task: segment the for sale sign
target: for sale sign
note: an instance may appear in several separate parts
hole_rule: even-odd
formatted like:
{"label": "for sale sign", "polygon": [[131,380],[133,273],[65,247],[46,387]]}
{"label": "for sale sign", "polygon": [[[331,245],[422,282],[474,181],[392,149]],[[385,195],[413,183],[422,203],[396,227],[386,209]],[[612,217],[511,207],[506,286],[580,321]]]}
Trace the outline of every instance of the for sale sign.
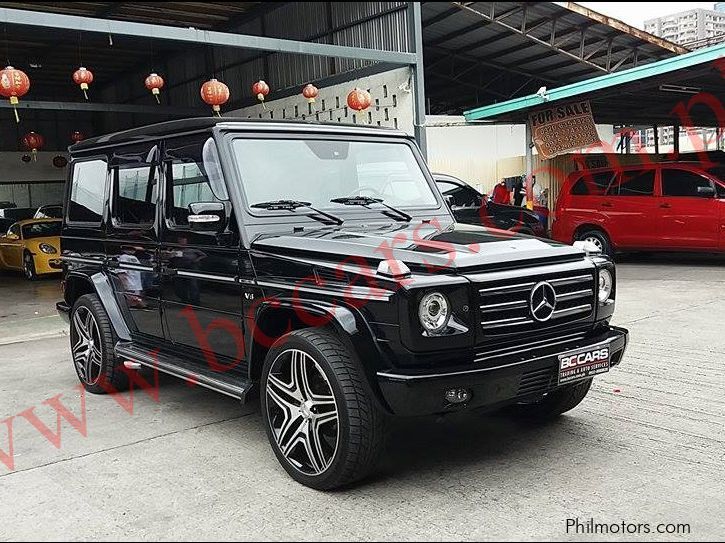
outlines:
{"label": "for sale sign", "polygon": [[599,138],[595,125],[589,101],[580,101],[567,104],[556,105],[548,108],[530,112],[529,121],[531,125],[533,141],[540,156],[544,159],[549,159],[559,155],[578,150],[599,143]]}

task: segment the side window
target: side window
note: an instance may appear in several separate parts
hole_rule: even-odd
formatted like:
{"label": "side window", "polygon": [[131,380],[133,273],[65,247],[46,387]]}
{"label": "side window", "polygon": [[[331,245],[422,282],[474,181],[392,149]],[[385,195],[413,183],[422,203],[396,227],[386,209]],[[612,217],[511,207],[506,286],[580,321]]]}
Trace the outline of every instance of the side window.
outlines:
{"label": "side window", "polygon": [[156,205],[158,197],[158,146],[136,146],[117,150],[111,160],[111,168],[113,183],[112,217],[115,224],[151,227],[154,222],[156,214]]}
{"label": "side window", "polygon": [[457,207],[466,207],[479,206],[481,203],[480,198],[474,189],[466,187],[462,187],[456,184],[455,184],[442,181],[437,183],[445,197],[450,197],[452,206]]}
{"label": "side window", "polygon": [[698,187],[711,187],[712,185],[708,179],[696,173],[685,170],[662,168],[663,196],[688,197],[698,197]]}
{"label": "side window", "polygon": [[201,202],[227,202],[229,199],[222,175],[216,145],[213,139],[184,138],[184,139],[169,140],[166,144],[166,151],[164,160],[168,189],[167,195],[166,218],[171,227],[183,228],[188,227],[189,205]]}
{"label": "side window", "polygon": [[615,184],[616,172],[610,171],[596,173],[584,172],[578,181],[572,186],[571,195],[591,195],[595,196],[612,195],[608,190]]}
{"label": "side window", "polygon": [[629,170],[622,172],[619,187],[619,196],[654,196],[655,170]]}
{"label": "side window", "polygon": [[21,236],[21,229],[19,224],[14,224],[9,228],[8,233],[17,236],[19,239]]}
{"label": "side window", "polygon": [[68,221],[73,222],[100,224],[102,219],[105,197],[105,191],[107,175],[107,161],[98,159],[74,162],[71,183],[71,189],[68,207]]}

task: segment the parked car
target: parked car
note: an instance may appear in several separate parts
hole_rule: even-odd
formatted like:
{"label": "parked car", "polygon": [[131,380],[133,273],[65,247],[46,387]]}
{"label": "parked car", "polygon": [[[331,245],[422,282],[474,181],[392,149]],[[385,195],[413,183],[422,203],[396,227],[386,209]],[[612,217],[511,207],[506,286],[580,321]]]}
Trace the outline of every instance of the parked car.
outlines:
{"label": "parked car", "polygon": [[573,408],[585,398],[593,377],[620,363],[627,343],[628,331],[610,325],[616,293],[614,264],[609,259],[573,246],[456,223],[413,140],[401,132],[373,127],[201,118],[164,123],[88,140],[72,146],[63,230],[64,292],[57,309],[70,323],[70,344],[75,370],[86,391],[100,394],[150,382],[135,370],[150,367],[244,401],[258,392],[264,426],[274,453],[291,478],[316,489],[330,489],[359,479],[371,471],[382,449],[386,419],[391,416],[429,415],[518,404],[521,413],[538,418],[552,417]]}
{"label": "parked car", "polygon": [[60,254],[60,244],[61,220],[31,219],[17,222],[10,226],[6,233],[0,237],[0,269],[23,271],[29,280],[35,280],[38,276],[47,274],[60,273],[62,269]]}
{"label": "parked car", "polygon": [[10,219],[14,221],[19,221],[33,218],[36,210],[35,208],[25,208],[12,207],[0,209],[0,218]]}
{"label": "parked car", "polygon": [[480,193],[467,183],[451,175],[434,173],[433,177],[439,189],[446,199],[456,220],[460,222],[513,231],[523,234],[546,237],[546,229],[540,220],[537,214],[525,208],[517,206],[498,204]]}
{"label": "parked car", "polygon": [[617,168],[600,168],[572,173],[564,183],[557,201],[552,231],[552,238],[567,244],[577,240],[586,240],[596,245],[606,254],[628,250],[725,251],[725,166],[720,165],[705,171],[698,163],[674,163],[669,162],[643,166],[628,166]]}
{"label": "parked car", "polygon": [[34,218],[62,218],[63,214],[63,209],[61,204],[54,204],[48,205],[40,206],[35,213]]}

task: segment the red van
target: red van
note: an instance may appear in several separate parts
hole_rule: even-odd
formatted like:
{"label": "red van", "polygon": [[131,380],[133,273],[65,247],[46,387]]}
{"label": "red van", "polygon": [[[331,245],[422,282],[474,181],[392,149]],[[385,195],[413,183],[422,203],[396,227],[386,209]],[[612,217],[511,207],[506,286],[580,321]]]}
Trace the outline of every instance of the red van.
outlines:
{"label": "red van", "polygon": [[647,165],[592,169],[571,173],[562,187],[557,203],[552,228],[552,239],[569,244],[577,240],[587,240],[595,244],[606,254],[630,250],[725,251],[725,165],[704,169],[698,164],[679,162]]}

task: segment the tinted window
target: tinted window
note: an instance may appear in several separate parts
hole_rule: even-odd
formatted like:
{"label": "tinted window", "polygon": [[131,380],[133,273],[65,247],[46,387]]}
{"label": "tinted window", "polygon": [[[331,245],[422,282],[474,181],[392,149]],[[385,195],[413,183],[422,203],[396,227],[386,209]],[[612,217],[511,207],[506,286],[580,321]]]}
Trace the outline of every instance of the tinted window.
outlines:
{"label": "tinted window", "polygon": [[35,223],[26,225],[22,227],[23,237],[25,239],[60,236],[61,230],[61,222],[49,222],[45,223]]}
{"label": "tinted window", "polygon": [[[629,170],[622,172],[618,189],[618,196],[651,196],[654,194],[655,170]],[[611,191],[613,195],[617,193],[614,187]]]}
{"label": "tinted window", "polygon": [[600,196],[605,195],[607,190],[616,176],[616,173],[612,171],[607,172],[593,173],[585,172],[579,180],[572,186],[571,194],[576,195],[596,195]]}
{"label": "tinted window", "polygon": [[167,219],[174,226],[188,226],[189,204],[204,202],[226,202],[228,197],[221,170],[216,147],[213,138],[202,140],[174,140],[167,142],[165,162],[169,187],[169,193],[167,197]]}
{"label": "tinted window", "polygon": [[70,199],[68,209],[68,217],[69,221],[96,223],[100,224],[103,211],[105,196],[105,186],[107,175],[107,163],[103,160],[91,160],[74,163]]}
{"label": "tinted window", "polygon": [[113,184],[114,188],[113,215],[114,221],[122,224],[139,225],[152,225],[155,218],[158,189],[157,147],[145,146],[120,150],[115,153],[112,159]]}
{"label": "tinted window", "polygon": [[711,182],[706,178],[698,174],[684,170],[672,169],[662,169],[663,195],[668,196],[691,197],[698,197],[698,187],[712,187]]}
{"label": "tinted window", "polygon": [[467,187],[444,181],[437,181],[437,185],[443,194],[450,202],[453,207],[464,207],[481,206],[481,198],[473,188]]}

